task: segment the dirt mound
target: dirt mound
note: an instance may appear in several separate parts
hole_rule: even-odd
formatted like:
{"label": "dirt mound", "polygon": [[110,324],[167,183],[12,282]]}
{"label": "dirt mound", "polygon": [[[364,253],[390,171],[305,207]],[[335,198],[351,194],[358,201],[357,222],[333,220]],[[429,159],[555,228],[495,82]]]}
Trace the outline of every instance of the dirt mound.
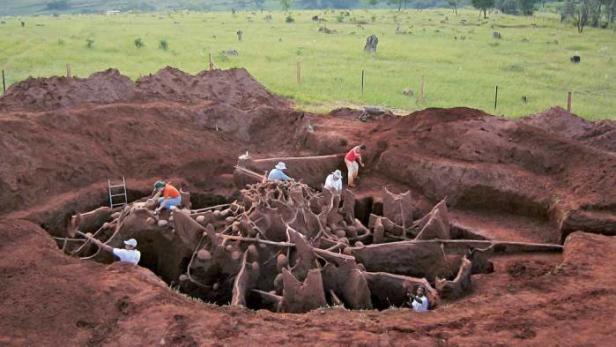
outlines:
{"label": "dirt mound", "polygon": [[71,107],[86,103],[106,104],[131,100],[137,94],[134,84],[128,77],[121,75],[117,69],[109,69],[102,72],[98,72],[85,79],[79,78],[54,77],[46,78],[29,78],[22,82],[16,83],[7,90],[5,95],[0,98],[0,111],[26,110],[41,111],[66,107]]}
{"label": "dirt mound", "polygon": [[[267,92],[243,69],[205,72],[193,77],[174,69],[167,68],[152,76],[140,80],[137,87],[114,69],[96,74],[87,79],[32,79],[15,86],[0,101],[0,168],[0,214],[21,210],[36,204],[43,205],[49,201],[62,202],[58,195],[124,176],[132,180],[160,177],[188,178],[192,188],[230,190],[232,182],[223,176],[230,173],[238,155],[246,151],[254,152],[265,151],[274,152],[298,147],[306,139],[305,113],[292,111],[284,100]],[[105,201],[102,188],[98,187],[99,205]],[[24,109],[38,111],[29,114]],[[93,207],[92,200],[86,206]],[[6,109],[20,109],[14,112]]]}
{"label": "dirt mound", "polygon": [[540,128],[550,133],[555,134],[578,141],[585,144],[607,151],[616,152],[616,122],[609,120],[604,120],[592,122],[583,119],[559,107],[554,107],[542,113],[523,118],[520,121]]}
{"label": "dirt mound", "polygon": [[283,98],[270,93],[244,69],[203,71],[194,76],[171,67],[166,67],[155,74],[140,78],[134,84],[128,77],[121,75],[118,70],[112,69],[93,74],[86,79],[78,78],[52,77],[48,78],[31,78],[11,86],[0,100],[0,111],[15,111],[20,110],[41,111],[78,106],[84,104],[106,104],[122,102],[142,102],[171,101],[187,104],[211,103],[228,105],[244,111],[264,106],[275,108],[288,108],[291,104]]}
{"label": "dirt mound", "polygon": [[171,67],[166,67],[155,74],[140,78],[136,83],[140,98],[144,100],[166,100],[187,103],[197,103],[206,101],[214,103],[224,103],[242,110],[248,110],[264,106],[275,108],[287,108],[291,104],[284,99],[269,92],[244,69],[238,68],[224,70],[203,71],[194,76]]}

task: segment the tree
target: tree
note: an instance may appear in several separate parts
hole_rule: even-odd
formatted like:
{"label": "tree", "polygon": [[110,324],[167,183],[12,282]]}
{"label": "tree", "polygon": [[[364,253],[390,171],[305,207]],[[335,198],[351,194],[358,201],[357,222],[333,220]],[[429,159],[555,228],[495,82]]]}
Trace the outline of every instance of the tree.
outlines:
{"label": "tree", "polygon": [[483,12],[484,16],[484,18],[487,18],[487,10],[494,7],[495,0],[471,0],[472,5],[476,8]]}
{"label": "tree", "polygon": [[616,0],[611,0],[608,4],[606,8],[607,15],[607,19],[608,23],[612,23],[615,21],[616,17]]}
{"label": "tree", "polygon": [[601,9],[602,5],[601,0],[592,0],[588,1],[588,13],[590,22],[590,26],[594,27],[598,27],[599,25],[601,14]]}
{"label": "tree", "polygon": [[70,8],[70,4],[68,0],[56,0],[54,1],[48,2],[45,7],[49,10],[66,10]]}
{"label": "tree", "polygon": [[290,7],[291,8],[293,1],[294,0],[280,0],[280,2],[281,6],[284,11],[289,11]]}
{"label": "tree", "polygon": [[533,14],[535,4],[539,1],[537,0],[518,0],[518,8],[521,13],[521,14],[529,16]]}
{"label": "tree", "polygon": [[566,0],[566,1],[561,11],[561,22],[571,18],[574,18],[576,9],[576,5],[574,1],[575,0]]}
{"label": "tree", "polygon": [[494,7],[506,14],[518,15],[519,13],[519,0],[495,0],[495,5]]}
{"label": "tree", "polygon": [[[407,0],[387,0],[387,4],[392,5],[397,5],[398,7],[398,11],[401,11],[403,4],[405,9],[406,7]],[[375,1],[375,5],[377,1]],[[372,4],[372,2],[369,3]]]}
{"label": "tree", "polygon": [[588,22],[589,15],[590,9],[590,0],[582,0],[582,2],[577,5],[575,10],[574,17],[575,23],[577,27],[579,33],[582,33],[584,28]]}
{"label": "tree", "polygon": [[460,4],[463,1],[461,0],[447,0],[448,5],[453,8],[454,13],[457,15],[457,9]]}

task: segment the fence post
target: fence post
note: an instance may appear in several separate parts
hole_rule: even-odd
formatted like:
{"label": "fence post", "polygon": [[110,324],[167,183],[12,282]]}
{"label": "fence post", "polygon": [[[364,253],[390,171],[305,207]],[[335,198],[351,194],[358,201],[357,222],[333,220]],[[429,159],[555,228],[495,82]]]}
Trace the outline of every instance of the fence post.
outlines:
{"label": "fence post", "polygon": [[494,106],[494,110],[495,112],[497,108],[498,96],[498,87],[496,84],[495,91]]}
{"label": "fence post", "polygon": [[6,91],[6,87],[5,76],[5,71],[3,68],[2,73],[2,79],[3,91],[3,95]]}
{"label": "fence post", "polygon": [[420,86],[419,91],[416,102],[417,104],[425,102],[424,91],[424,78],[422,75],[420,82]]}
{"label": "fence post", "polygon": [[362,69],[361,76],[361,94],[363,97],[364,93],[364,69]]}
{"label": "fence post", "polygon": [[301,84],[301,64],[299,60],[297,63],[297,69],[296,73],[297,83],[298,85]]}
{"label": "fence post", "polygon": [[71,68],[70,64],[66,64],[66,78],[69,79],[72,77],[71,72]]}
{"label": "fence post", "polygon": [[570,112],[571,112],[572,104],[572,93],[573,92],[569,91],[567,97],[567,111]]}

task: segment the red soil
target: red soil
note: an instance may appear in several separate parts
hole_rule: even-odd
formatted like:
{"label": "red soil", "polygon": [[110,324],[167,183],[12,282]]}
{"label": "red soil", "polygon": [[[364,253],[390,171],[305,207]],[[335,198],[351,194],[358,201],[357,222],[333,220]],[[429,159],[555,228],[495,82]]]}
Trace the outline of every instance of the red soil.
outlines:
{"label": "red soil", "polygon": [[406,309],[392,309],[385,311],[351,311],[339,309],[319,309],[306,314],[281,314],[204,304],[179,295],[147,269],[119,264],[105,265],[76,259],[63,255],[42,229],[27,221],[0,221],[1,254],[0,261],[0,345],[176,345],[180,346],[278,344],[311,345],[351,344],[356,345],[563,345],[610,345],[614,340],[614,322],[610,319],[616,312],[616,272],[612,266],[616,260],[616,240],[606,236],[578,233],[570,236],[563,259],[558,255],[510,256],[495,259],[496,273],[475,276],[473,294],[426,314],[418,314]]}
{"label": "red soil", "polygon": [[399,118],[384,117],[368,122],[357,121],[357,113],[345,109],[330,115],[311,115],[293,110],[289,102],[268,92],[244,70],[203,72],[193,77],[171,67],[133,83],[112,69],[84,79],[31,79],[11,87],[0,103],[0,344],[16,345],[153,344],[191,345],[224,344],[380,344],[545,345],[608,344],[616,338],[610,317],[616,313],[615,239],[609,237],[579,233],[569,236],[564,255],[515,255],[495,259],[496,273],[474,276],[474,293],[423,316],[401,309],[378,312],[354,312],[328,308],[301,315],[279,314],[205,305],[177,295],[147,269],[80,261],[63,255],[39,224],[56,234],[62,234],[65,219],[74,210],[85,211],[105,203],[105,179],[127,176],[130,193],[135,197],[149,192],[155,179],[166,178],[194,193],[230,195],[235,189],[230,175],[239,155],[247,151],[255,157],[340,154],[356,143],[367,143],[368,149],[357,196],[380,200],[383,185],[394,191],[411,190],[416,203],[412,207],[423,214],[437,201],[447,196],[453,221],[486,237],[518,241],[557,242],[575,230],[616,235],[615,122],[588,122],[557,108],[516,122],[465,108],[424,110]]}

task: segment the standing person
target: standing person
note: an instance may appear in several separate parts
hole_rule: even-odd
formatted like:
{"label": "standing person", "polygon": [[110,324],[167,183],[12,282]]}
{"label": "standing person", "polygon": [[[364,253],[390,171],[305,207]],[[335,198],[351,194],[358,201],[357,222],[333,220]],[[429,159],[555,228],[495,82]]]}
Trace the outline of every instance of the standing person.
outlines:
{"label": "standing person", "polygon": [[357,179],[359,171],[359,165],[364,168],[364,164],[362,159],[361,152],[367,148],[364,144],[353,147],[345,156],[345,161],[348,171],[348,187],[356,187],[355,180]]}
{"label": "standing person", "polygon": [[140,251],[136,249],[137,245],[137,241],[132,238],[123,242],[125,246],[125,249],[118,248],[114,248],[110,246],[105,244],[93,237],[90,232],[86,234],[82,234],[92,242],[102,249],[113,254],[118,258],[120,262],[130,263],[134,265],[138,265],[141,255]]}
{"label": "standing person", "polygon": [[156,215],[163,209],[171,209],[171,207],[178,207],[182,202],[181,195],[179,191],[173,186],[161,180],[160,180],[155,183],[154,188],[155,193],[154,198],[159,200],[159,207],[155,211]]}
{"label": "standing person", "polygon": [[427,296],[425,296],[425,289],[422,285],[417,288],[417,294],[413,295],[411,291],[407,292],[410,300],[410,304],[413,310],[417,312],[424,312],[428,311],[429,307],[429,302]]}
{"label": "standing person", "polygon": [[324,189],[327,189],[333,192],[333,193],[340,194],[342,190],[342,175],[340,170],[335,170],[335,171],[327,176],[324,186]]}
{"label": "standing person", "polygon": [[268,177],[268,181],[287,181],[292,180],[292,178],[286,175],[283,171],[287,169],[286,165],[284,162],[280,162],[276,164],[275,168],[270,171]]}

